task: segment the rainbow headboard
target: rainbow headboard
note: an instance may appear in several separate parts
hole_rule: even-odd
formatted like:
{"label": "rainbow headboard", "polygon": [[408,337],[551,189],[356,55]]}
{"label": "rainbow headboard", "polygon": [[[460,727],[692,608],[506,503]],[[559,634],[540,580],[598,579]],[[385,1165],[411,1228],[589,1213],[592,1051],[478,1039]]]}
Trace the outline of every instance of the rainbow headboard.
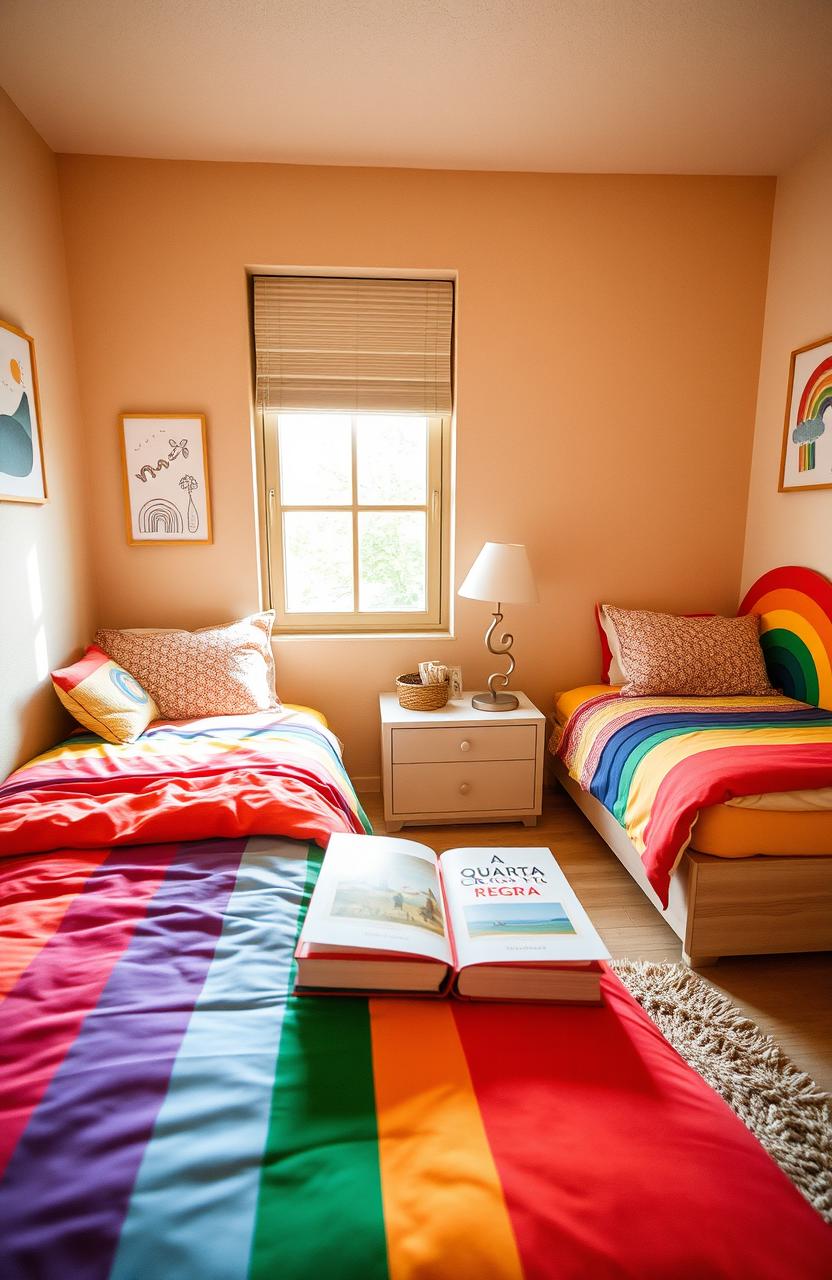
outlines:
{"label": "rainbow headboard", "polygon": [[790,697],[832,710],[832,582],[816,571],[794,566],[775,568],[761,576],[748,591],[739,608],[739,614],[755,613],[760,615],[761,643],[771,682]]}

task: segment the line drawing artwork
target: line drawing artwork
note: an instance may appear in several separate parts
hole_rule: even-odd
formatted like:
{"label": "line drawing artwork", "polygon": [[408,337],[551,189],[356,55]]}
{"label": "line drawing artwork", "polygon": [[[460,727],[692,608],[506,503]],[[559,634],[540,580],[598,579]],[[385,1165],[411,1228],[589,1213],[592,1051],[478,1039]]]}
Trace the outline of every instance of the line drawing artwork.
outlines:
{"label": "line drawing artwork", "polygon": [[193,492],[199,487],[198,483],[194,477],[190,475],[184,475],[179,482],[179,487],[188,492],[187,526],[190,533],[194,533],[198,531],[199,525],[199,516],[193,498]]}
{"label": "line drawing artwork", "polygon": [[138,523],[140,531],[144,533],[164,532],[168,534],[179,533],[183,532],[183,522],[180,510],[169,500],[161,498],[155,498],[147,501],[141,508],[138,515]]}
{"label": "line drawing artwork", "polygon": [[170,542],[212,542],[204,415],[162,414],[155,416],[148,414],[122,414],[123,475],[127,508],[128,542],[159,544]]}
{"label": "line drawing artwork", "polygon": [[144,464],[139,472],[136,473],[136,478],[144,484],[148,478],[145,472],[149,473],[150,478],[154,478],[161,470],[169,468],[169,461],[161,457],[157,462],[155,468],[149,464]]}

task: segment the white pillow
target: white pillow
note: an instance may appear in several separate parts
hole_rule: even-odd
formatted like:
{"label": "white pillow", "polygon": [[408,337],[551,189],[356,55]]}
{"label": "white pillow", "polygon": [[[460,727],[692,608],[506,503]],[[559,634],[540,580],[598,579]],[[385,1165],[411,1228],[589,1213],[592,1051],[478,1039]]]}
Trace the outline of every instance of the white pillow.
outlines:
{"label": "white pillow", "polygon": [[627,683],[628,678],[624,670],[619,639],[614,622],[607,612],[607,605],[600,604],[600,623],[605,634],[611,655],[608,673],[608,680],[611,685],[622,685]]}

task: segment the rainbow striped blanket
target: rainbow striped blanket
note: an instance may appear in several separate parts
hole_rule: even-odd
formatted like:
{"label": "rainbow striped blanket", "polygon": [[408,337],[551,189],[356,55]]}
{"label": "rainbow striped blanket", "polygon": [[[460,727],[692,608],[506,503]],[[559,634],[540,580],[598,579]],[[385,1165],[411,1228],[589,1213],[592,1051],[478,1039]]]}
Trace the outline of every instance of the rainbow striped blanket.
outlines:
{"label": "rainbow striped blanket", "polygon": [[573,780],[598,799],[618,821],[643,859],[649,881],[666,907],[670,878],[690,840],[699,810],[744,795],[832,786],[832,712],[803,704],[782,696],[722,698],[621,697],[615,690],[585,700],[568,719],[556,750]]}
{"label": "rainbow striped blanket", "polygon": [[90,733],[80,732],[17,770],[0,787],[0,854],[43,852],[63,847],[95,848],[121,844],[263,834],[279,834],[314,840],[324,848],[333,831],[359,832],[371,830],[341,760],[339,741],[313,715],[286,709],[276,712],[206,718],[190,721],[155,721],[136,742],[113,745]]}
{"label": "rainbow striped blanket", "polygon": [[724,1103],[684,1064],[610,972],[605,975],[605,1004],[597,1008],[292,997],[293,948],[322,854],[313,844],[259,837],[74,851],[0,862],[0,1246],[2,1280],[195,1280],[544,1280],[703,1280],[820,1280],[832,1274],[832,1234]]}

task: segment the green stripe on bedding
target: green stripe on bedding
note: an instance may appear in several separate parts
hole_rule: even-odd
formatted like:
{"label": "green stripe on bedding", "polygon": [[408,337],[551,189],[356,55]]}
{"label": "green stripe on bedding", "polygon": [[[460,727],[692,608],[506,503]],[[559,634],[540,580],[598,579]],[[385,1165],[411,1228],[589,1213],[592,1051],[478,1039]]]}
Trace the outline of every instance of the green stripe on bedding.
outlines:
{"label": "green stripe on bedding", "polygon": [[[251,1280],[307,1280],[334,1276],[341,1280],[387,1280],[388,1270],[382,1206],[368,1002],[362,999],[292,997],[284,1019],[259,1196],[250,1271]],[[306,902],[321,864],[311,853]]]}

